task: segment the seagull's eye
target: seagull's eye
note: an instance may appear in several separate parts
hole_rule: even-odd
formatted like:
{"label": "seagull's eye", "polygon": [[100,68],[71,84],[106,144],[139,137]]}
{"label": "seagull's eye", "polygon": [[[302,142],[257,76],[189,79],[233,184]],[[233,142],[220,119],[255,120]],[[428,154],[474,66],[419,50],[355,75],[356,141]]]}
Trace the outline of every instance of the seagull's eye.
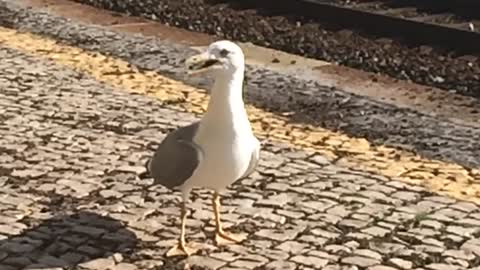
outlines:
{"label": "seagull's eye", "polygon": [[222,57],[226,57],[229,53],[229,51],[225,49],[222,49],[220,52],[220,56]]}

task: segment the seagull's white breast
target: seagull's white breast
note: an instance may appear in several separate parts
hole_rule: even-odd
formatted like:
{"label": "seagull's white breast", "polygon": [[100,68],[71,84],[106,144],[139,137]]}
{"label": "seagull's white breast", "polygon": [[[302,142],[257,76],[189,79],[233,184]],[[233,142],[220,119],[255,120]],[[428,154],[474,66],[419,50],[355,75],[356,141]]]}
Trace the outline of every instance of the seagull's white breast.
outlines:
{"label": "seagull's white breast", "polygon": [[204,158],[195,172],[186,184],[193,186],[197,186],[214,189],[219,191],[232,183],[243,175],[247,169],[252,155],[253,147],[253,136],[248,129],[244,130],[223,130],[216,124],[214,130],[208,130],[208,125],[205,125],[205,130],[201,129],[194,140],[202,149],[204,153]]}

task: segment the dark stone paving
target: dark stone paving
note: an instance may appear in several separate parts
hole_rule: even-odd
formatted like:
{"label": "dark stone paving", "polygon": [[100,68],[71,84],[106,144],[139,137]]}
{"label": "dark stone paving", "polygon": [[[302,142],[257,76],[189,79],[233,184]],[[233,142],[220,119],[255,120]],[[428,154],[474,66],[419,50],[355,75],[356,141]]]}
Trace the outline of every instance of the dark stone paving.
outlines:
{"label": "dark stone paving", "polygon": [[209,191],[197,190],[192,194],[188,224],[188,239],[203,244],[203,251],[186,260],[164,258],[164,252],[174,243],[179,231],[179,195],[160,187],[148,187],[150,181],[137,178],[143,171],[143,164],[165,132],[181,124],[194,120],[193,116],[164,105],[151,98],[114,89],[62,66],[6,48],[0,47],[0,216],[0,269],[52,269],[73,267],[77,269],[182,269],[189,265],[196,269],[331,269],[433,269],[477,269],[480,264],[480,206],[432,194],[421,188],[376,175],[337,165],[283,145],[265,144],[258,172],[233,186],[223,197],[224,220],[232,229],[249,233],[249,239],[240,245],[217,247],[212,242],[213,223]]}

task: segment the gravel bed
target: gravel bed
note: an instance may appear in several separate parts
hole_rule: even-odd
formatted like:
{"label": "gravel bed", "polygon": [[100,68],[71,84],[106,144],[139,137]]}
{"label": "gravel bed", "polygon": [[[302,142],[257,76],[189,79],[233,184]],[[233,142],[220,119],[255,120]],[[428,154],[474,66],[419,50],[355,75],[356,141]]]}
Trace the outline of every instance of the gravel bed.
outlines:
{"label": "gravel bed", "polygon": [[345,30],[339,30],[295,16],[273,16],[265,15],[265,11],[260,12],[249,9],[245,9],[221,2],[225,1],[193,0],[148,0],[142,1],[120,0],[74,0],[81,3],[89,4],[102,8],[156,20],[166,24],[215,35],[232,40],[252,42],[256,44],[305,56],[338,63],[339,64],[372,72],[383,73],[398,79],[407,80],[426,85],[433,86],[471,96],[480,97],[480,63],[475,56],[459,56],[452,52],[448,52],[427,46],[413,47],[408,47],[395,40],[371,37],[355,31]]}

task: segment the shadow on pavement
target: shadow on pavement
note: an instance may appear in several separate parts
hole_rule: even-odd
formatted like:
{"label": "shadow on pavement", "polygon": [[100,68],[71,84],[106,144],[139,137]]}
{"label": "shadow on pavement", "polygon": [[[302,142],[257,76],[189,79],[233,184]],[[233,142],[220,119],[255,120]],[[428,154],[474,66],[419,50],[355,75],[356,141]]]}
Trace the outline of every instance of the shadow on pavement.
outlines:
{"label": "shadow on pavement", "polygon": [[33,221],[29,224],[34,226],[18,235],[9,236],[5,239],[0,240],[0,268],[10,269],[45,269],[55,267],[72,267],[87,263],[92,263],[95,259],[107,258],[114,263],[112,255],[117,253],[118,257],[131,253],[139,241],[133,232],[128,229],[118,220],[87,211],[80,211],[70,215],[62,215],[45,220],[37,224]]}

